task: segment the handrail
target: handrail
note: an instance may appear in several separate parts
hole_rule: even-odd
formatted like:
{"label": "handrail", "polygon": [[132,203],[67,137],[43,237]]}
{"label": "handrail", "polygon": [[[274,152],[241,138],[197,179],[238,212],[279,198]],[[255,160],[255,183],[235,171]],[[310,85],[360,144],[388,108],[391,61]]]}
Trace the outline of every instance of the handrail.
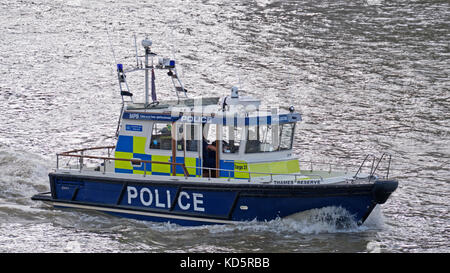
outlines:
{"label": "handrail", "polygon": [[270,176],[272,182],[273,176],[282,175],[290,176],[294,176],[294,179],[297,180],[297,176],[301,176],[304,175],[310,177],[315,177],[323,181],[323,177],[321,175],[315,174],[309,174],[307,175],[299,173],[273,173],[259,172],[245,171],[241,171],[226,169],[221,169],[204,167],[190,166],[185,168],[190,169],[195,169],[208,170],[209,172],[209,179],[211,176],[211,171],[221,171],[228,172],[228,179],[232,178],[231,177],[231,172],[248,173],[249,175],[248,181],[249,180],[250,181],[252,177],[251,178],[251,174],[265,174],[266,176]]}
{"label": "handrail", "polygon": [[373,154],[367,154],[360,166],[359,168],[353,177],[354,178],[356,178],[359,173],[362,169],[362,168],[364,165],[367,159],[371,156],[373,157],[372,165],[370,174],[372,175],[372,172],[375,160],[375,155]]}
{"label": "handrail", "polygon": [[376,166],[371,171],[369,178],[369,183],[370,181],[378,167],[381,161],[383,160],[384,156],[389,156],[388,166],[387,170],[386,179],[388,178],[392,155],[388,153],[384,152],[378,161]]}
{"label": "handrail", "polygon": [[355,179],[362,169],[362,168],[369,157],[372,156],[373,158],[370,172],[369,173],[369,181],[370,183],[371,179],[375,177],[375,173],[377,170],[381,162],[385,157],[389,157],[388,162],[388,164],[386,172],[386,177],[384,178],[388,179],[390,170],[392,155],[386,152],[384,152],[378,160],[376,166],[375,163],[376,159],[375,155],[371,154],[367,154],[360,166],[359,168],[353,177]]}
{"label": "handrail", "polygon": [[[249,173],[249,182],[251,178],[251,174],[261,174],[265,175],[270,176],[272,182],[274,176],[281,175],[294,176],[294,179],[297,180],[297,176],[304,175],[302,174],[278,173],[255,172],[245,171],[241,171],[225,169],[210,168],[204,167],[191,166],[187,167],[184,163],[168,162],[157,161],[134,159],[117,158],[98,156],[83,155],[73,154],[69,154],[69,152],[66,152],[57,154],[57,170],[58,168],[58,157],[61,156],[76,157],[81,159],[84,158],[94,159],[111,160],[127,161],[135,163],[142,163],[161,164],[165,164],[179,166],[183,168],[184,175],[186,178],[190,175],[187,169],[192,169],[192,168],[205,170],[203,169],[209,170],[209,179],[211,176],[211,171],[221,171],[228,172],[228,179],[232,178],[231,177],[231,172]],[[319,175],[309,174],[308,177],[312,176],[317,178],[323,181],[323,177]],[[85,151],[89,149],[80,149],[79,151]],[[144,176],[146,171],[144,166]],[[81,171],[81,165],[80,168]]]}
{"label": "handrail", "polygon": [[[333,171],[345,171],[345,173],[348,173],[350,168],[359,168],[360,165],[352,164],[348,164],[336,163],[319,161],[307,160],[302,160],[298,159],[299,163],[306,163],[310,165],[310,166],[309,170],[307,169],[302,170],[305,171],[314,171],[313,164],[316,165],[327,165],[328,167],[328,173],[330,173]],[[326,171],[325,169],[321,169],[322,171]],[[334,167],[341,167],[339,168],[332,168]]]}
{"label": "handrail", "polygon": [[[57,169],[59,169],[59,156],[75,157],[80,158],[80,172],[82,168],[82,162],[84,158],[95,159],[100,159],[104,160],[104,163],[106,162],[106,160],[111,160],[128,161],[134,163],[141,163],[162,164],[167,164],[173,166],[181,166],[183,170],[185,177],[189,176],[189,174],[184,163],[170,162],[154,161],[150,160],[132,159],[120,158],[99,156],[85,155],[83,153],[84,151],[93,150],[103,149],[108,148],[108,152],[110,148],[115,148],[115,146],[104,146],[102,147],[96,147],[74,150],[66,152],[59,153],[55,156],[57,156]],[[146,164],[144,164],[144,176],[146,172]],[[77,154],[73,154],[74,153],[81,152],[81,155]],[[104,171],[107,165],[104,164]]]}
{"label": "handrail", "polygon": [[88,151],[89,150],[93,150],[104,149],[106,148],[111,149],[115,148],[115,145],[110,145],[112,146],[106,146],[94,147],[78,149],[65,152],[63,152],[56,155],[64,155],[72,153]]}
{"label": "handrail", "polygon": [[[248,173],[248,181],[251,181],[252,176],[255,177],[259,177],[270,176],[270,181],[273,182],[273,176],[277,176],[281,175],[288,176],[293,176],[296,181],[298,176],[304,175],[308,177],[313,177],[322,181],[325,179],[322,176],[317,174],[295,173],[272,173],[262,172],[242,171],[225,169],[190,166],[187,167],[184,163],[155,161],[149,160],[134,159],[109,157],[110,149],[116,148],[113,145],[111,146],[105,146],[85,148],[68,151],[56,154],[57,156],[57,169],[59,169],[59,157],[63,156],[80,158],[80,172],[83,167],[83,158],[92,159],[99,159],[104,161],[103,166],[103,172],[106,173],[106,161],[109,160],[129,161],[135,164],[143,163],[158,164],[165,164],[173,166],[178,166],[182,167],[185,178],[189,177],[189,173],[188,169],[200,169],[202,173],[206,169],[209,173],[209,178],[211,178],[211,171],[221,172],[220,171],[228,173],[228,181],[232,178],[230,173]],[[391,155],[387,153],[383,153],[375,166],[376,157],[372,154],[367,154],[362,163],[360,164],[358,169],[353,178],[356,178],[361,171],[364,165],[369,158],[369,157],[373,157],[372,164],[369,176],[369,181],[374,176],[375,172],[378,168],[380,163],[385,157],[389,156],[386,178],[388,178],[391,164]],[[108,157],[102,156],[84,155],[84,151],[97,150],[101,149],[108,149]],[[341,166],[338,164],[323,162],[317,162],[305,160],[297,160],[300,162],[305,162],[310,163],[311,167],[310,173],[313,169],[312,164],[328,164],[330,174],[332,170],[332,166]],[[144,177],[146,174],[146,164],[144,164]],[[174,174],[173,167],[172,169],[172,176]],[[82,153],[80,154],[73,154],[75,153]]]}
{"label": "handrail", "polygon": [[[288,176],[293,176],[296,181],[298,176],[304,175],[305,174],[277,173],[257,172],[233,170],[216,168],[212,168],[192,166],[186,167],[185,163],[170,162],[154,161],[150,160],[132,159],[111,157],[88,155],[82,154],[86,151],[104,149],[106,148],[111,149],[116,147],[114,146],[103,146],[99,147],[95,147],[72,150],[67,152],[57,153],[57,169],[59,169],[59,156],[80,158],[80,172],[82,169],[83,159],[99,159],[104,161],[104,174],[106,171],[106,160],[111,160],[128,161],[134,163],[141,163],[161,164],[165,164],[173,166],[181,166],[183,170],[186,179],[189,175],[188,169],[194,169],[208,170],[209,174],[209,178],[211,178],[211,171],[222,171],[228,173],[228,179],[231,179],[231,172],[248,173],[249,177],[248,178],[249,182],[251,180],[252,176],[255,177],[254,175],[270,176],[270,181],[273,181],[273,176],[283,175]],[[310,174],[306,177],[313,177],[319,179],[323,182],[323,177],[319,175],[314,174]],[[146,173],[146,165],[144,164],[144,177]],[[73,154],[75,153],[82,153],[80,154]]]}
{"label": "handrail", "polygon": [[[371,157],[373,157],[369,174],[370,173],[374,174],[378,167],[379,163],[375,165],[375,162],[380,159],[377,159],[374,154],[367,154],[364,158],[363,162],[360,164],[347,164],[318,161],[308,160],[297,160],[301,163],[306,163],[310,165],[310,169],[304,169],[301,171],[312,171],[317,168],[316,165],[328,165],[328,171],[330,174],[333,170],[336,171],[342,171],[349,172],[348,168],[357,168],[357,172],[352,176],[355,177],[361,172],[363,167],[367,160]],[[388,156],[388,164],[386,177],[388,177],[391,169],[390,167],[392,159],[392,155],[386,152],[382,154],[381,160]],[[345,167],[345,169],[337,168],[339,169],[332,169],[333,166],[338,167]],[[326,171],[325,169],[321,169],[321,171]],[[309,166],[304,164],[303,166]],[[314,163],[314,168],[312,167]]]}

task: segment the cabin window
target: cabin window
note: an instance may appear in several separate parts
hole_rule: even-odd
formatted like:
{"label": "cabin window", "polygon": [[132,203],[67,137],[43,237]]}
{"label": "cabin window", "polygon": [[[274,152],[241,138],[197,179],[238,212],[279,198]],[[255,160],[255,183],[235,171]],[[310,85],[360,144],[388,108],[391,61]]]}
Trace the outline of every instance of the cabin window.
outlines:
{"label": "cabin window", "polygon": [[224,153],[238,153],[240,145],[242,133],[242,127],[228,126],[223,126],[223,135],[222,133],[223,141],[223,146],[222,148]]}
{"label": "cabin window", "polygon": [[171,150],[172,148],[171,124],[169,123],[154,123],[153,125],[150,145],[150,149],[154,149]]}
{"label": "cabin window", "polygon": [[280,145],[279,149],[282,150],[288,150],[292,149],[293,137],[295,125],[295,123],[286,123],[280,125],[281,129],[280,136]]}
{"label": "cabin window", "polygon": [[210,144],[216,145],[215,144],[215,142],[217,138],[216,129],[217,125],[208,124],[204,124],[203,127],[203,139],[207,139],[205,140]]}
{"label": "cabin window", "polygon": [[292,142],[294,130],[294,123],[288,123],[286,124],[260,125],[248,126],[247,129],[246,153],[253,153],[272,152],[284,150],[288,150],[292,148]]}
{"label": "cabin window", "polygon": [[180,151],[184,151],[184,147],[186,144],[186,151],[194,151],[194,152],[198,151],[198,144],[200,139],[199,135],[200,131],[195,127],[198,125],[186,124],[182,124],[184,123],[180,124],[177,124],[176,136],[177,142],[177,150]]}

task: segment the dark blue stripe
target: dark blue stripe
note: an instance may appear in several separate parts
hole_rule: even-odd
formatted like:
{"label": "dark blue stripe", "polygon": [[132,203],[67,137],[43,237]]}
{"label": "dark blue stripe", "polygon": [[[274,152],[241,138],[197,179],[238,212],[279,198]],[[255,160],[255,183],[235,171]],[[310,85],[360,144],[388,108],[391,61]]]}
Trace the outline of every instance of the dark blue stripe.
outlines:
{"label": "dark blue stripe", "polygon": [[301,115],[297,113],[282,114],[277,116],[269,116],[243,117],[226,118],[226,116],[218,117],[210,118],[212,117],[204,117],[196,119],[191,118],[185,119],[181,116],[176,116],[156,114],[135,113],[125,112],[123,115],[123,119],[141,120],[146,120],[166,122],[175,122],[177,121],[183,123],[202,123],[230,125],[247,125],[280,124],[293,122],[297,122],[302,120]]}
{"label": "dark blue stripe", "polygon": [[115,167],[115,172],[118,173],[131,173],[132,175],[133,171],[133,170],[126,169],[116,168]]}

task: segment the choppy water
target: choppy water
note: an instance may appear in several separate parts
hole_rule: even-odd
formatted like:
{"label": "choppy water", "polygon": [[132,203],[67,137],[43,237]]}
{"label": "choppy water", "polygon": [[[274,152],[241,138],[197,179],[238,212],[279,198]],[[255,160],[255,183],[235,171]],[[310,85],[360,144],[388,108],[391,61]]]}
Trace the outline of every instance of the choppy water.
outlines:
{"label": "choppy water", "polygon": [[[236,1],[126,0],[122,1],[78,0],[62,1],[38,0],[0,1],[0,103],[0,252],[363,252],[449,252],[450,225],[449,216],[450,136],[450,46],[450,4],[446,1],[385,1],[381,0],[345,1]],[[394,158],[392,175],[400,181],[399,187],[388,202],[374,212],[363,226],[349,225],[340,228],[334,220],[342,216],[342,211],[327,209],[305,213],[294,218],[263,223],[251,222],[240,225],[189,227],[127,220],[96,213],[51,209],[29,199],[36,192],[49,190],[47,173],[55,166],[55,153],[73,148],[112,144],[120,106],[113,59],[105,29],[105,23],[109,31],[116,57],[127,66],[134,63],[133,32],[140,38],[147,34],[154,40],[154,50],[164,55],[175,55],[185,84],[192,96],[228,94],[231,86],[240,82],[246,93],[262,99],[265,104],[294,105],[304,116],[294,146],[295,152],[303,159],[343,161],[358,164],[366,153],[390,152]],[[129,77],[136,98],[143,94],[137,89],[143,81]],[[160,88],[158,96],[174,95]]]}

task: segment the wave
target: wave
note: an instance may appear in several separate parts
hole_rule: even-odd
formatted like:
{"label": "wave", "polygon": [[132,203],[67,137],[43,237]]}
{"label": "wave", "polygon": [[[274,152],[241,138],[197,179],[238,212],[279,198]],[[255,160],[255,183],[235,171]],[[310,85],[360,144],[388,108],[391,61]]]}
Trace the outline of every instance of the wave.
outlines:
{"label": "wave", "polygon": [[161,232],[174,232],[201,231],[207,229],[209,233],[223,233],[240,231],[243,232],[254,232],[261,233],[265,232],[284,233],[312,234],[333,233],[362,232],[371,229],[381,229],[384,223],[382,213],[379,207],[377,206],[363,225],[359,226],[350,213],[342,207],[326,207],[318,209],[314,209],[294,214],[288,217],[275,219],[270,221],[255,221],[241,222],[233,224],[221,225],[195,226],[191,227],[181,226],[171,223],[158,223],[148,222],[143,224],[153,230]]}
{"label": "wave", "polygon": [[5,204],[9,203],[23,205],[28,205],[32,203],[31,198],[32,195],[40,191],[47,191],[49,187],[48,180],[48,173],[52,166],[52,164],[46,159],[38,155],[23,151],[17,150],[0,150],[0,201]]}

